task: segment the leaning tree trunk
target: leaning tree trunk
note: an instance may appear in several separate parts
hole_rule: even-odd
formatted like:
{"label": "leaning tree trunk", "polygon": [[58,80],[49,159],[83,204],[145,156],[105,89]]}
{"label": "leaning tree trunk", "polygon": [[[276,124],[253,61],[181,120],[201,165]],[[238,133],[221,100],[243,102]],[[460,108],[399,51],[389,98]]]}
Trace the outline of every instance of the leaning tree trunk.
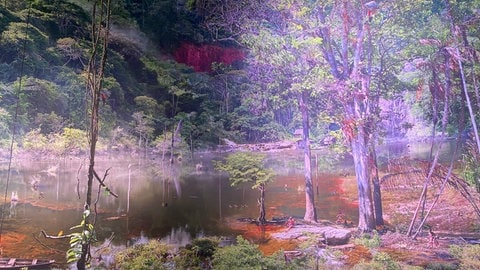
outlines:
{"label": "leaning tree trunk", "polygon": [[314,190],[312,181],[311,164],[311,156],[309,134],[309,115],[307,106],[306,104],[307,94],[308,93],[304,92],[299,95],[299,106],[301,111],[302,117],[302,124],[303,130],[302,134],[304,151],[304,165],[305,187],[305,194],[306,202],[304,220],[312,222],[317,222],[317,216],[315,207],[314,202]]}
{"label": "leaning tree trunk", "polygon": [[260,224],[262,224],[262,225],[266,223],[266,219],[265,200],[265,186],[266,185],[262,184],[259,186],[260,194],[259,202],[260,206],[259,217],[258,219]]}
{"label": "leaning tree trunk", "polygon": [[457,39],[457,35],[458,31],[456,30],[456,26],[454,22],[451,14],[450,1],[446,0],[445,2],[447,13],[448,18],[450,23],[450,31],[454,38],[454,44],[453,44],[455,52],[453,56],[457,62],[461,79],[462,84],[462,89],[463,89],[467,104],[467,107],[469,111],[471,123],[475,138],[475,141],[477,145],[477,149],[480,154],[480,139],[478,129],[476,123],[475,117],[475,113],[471,103],[468,91],[465,74],[463,68],[462,58],[464,58],[460,52],[458,43]]}

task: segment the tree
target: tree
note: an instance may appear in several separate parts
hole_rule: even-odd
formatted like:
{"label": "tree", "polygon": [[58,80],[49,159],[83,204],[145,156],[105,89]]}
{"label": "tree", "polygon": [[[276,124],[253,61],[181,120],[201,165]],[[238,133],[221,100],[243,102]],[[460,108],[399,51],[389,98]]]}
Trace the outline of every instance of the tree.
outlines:
{"label": "tree", "polygon": [[111,0],[97,0],[93,2],[91,31],[92,45],[90,53],[90,58],[86,67],[86,88],[89,108],[88,112],[90,121],[88,130],[89,156],[88,175],[86,197],[84,208],[84,212],[82,216],[82,221],[79,226],[82,232],[78,234],[73,235],[71,239],[71,248],[68,253],[70,257],[69,262],[76,261],[78,270],[85,270],[91,258],[90,250],[91,244],[95,239],[95,231],[90,216],[92,209],[92,198],[93,180],[96,179],[100,182],[100,187],[105,187],[104,181],[108,174],[108,170],[102,180],[95,171],[95,163],[96,145],[98,140],[99,130],[99,108],[102,86],[106,64],[111,10]]}
{"label": "tree", "polygon": [[[269,63],[275,63],[272,68],[264,70],[272,70],[274,76],[266,76],[271,85],[288,89],[297,100],[302,116],[305,147],[305,173],[307,205],[305,219],[313,219],[313,215],[308,213],[308,202],[312,198],[309,194],[311,183],[308,176],[309,161],[308,154],[308,140],[309,126],[307,101],[313,90],[326,89],[330,100],[340,100],[342,108],[341,120],[345,136],[353,155],[358,186],[359,206],[359,221],[358,228],[362,231],[372,231],[375,227],[370,178],[368,143],[374,130],[371,129],[373,120],[372,105],[374,101],[370,92],[370,85],[372,73],[372,46],[367,46],[371,40],[371,16],[374,12],[371,7],[363,5],[363,1],[333,1],[323,2],[270,0],[262,4],[254,0],[244,3],[246,7],[231,11],[236,14],[225,16],[226,8],[214,17],[223,23],[213,24],[234,34],[241,30],[236,38],[242,42],[246,36],[271,35],[277,42],[266,43],[262,48],[256,49],[260,42],[244,42],[253,51],[254,61],[270,59]],[[245,17],[239,16],[253,9],[257,11]],[[233,22],[224,19],[238,17],[242,19]],[[238,23],[244,23],[239,28]]]}
{"label": "tree", "polygon": [[133,128],[135,133],[138,134],[138,147],[141,148],[143,142],[145,149],[147,149],[148,143],[149,138],[151,138],[153,134],[154,129],[153,126],[153,121],[149,118],[142,112],[135,112],[132,116],[133,120],[132,122]]}
{"label": "tree", "polygon": [[252,189],[257,188],[260,193],[259,202],[260,211],[258,221],[262,224],[266,223],[265,200],[265,192],[266,184],[272,180],[274,176],[273,170],[265,168],[264,164],[265,156],[260,154],[254,154],[250,153],[238,152],[239,153],[234,153],[227,156],[224,162],[215,162],[215,168],[216,170],[225,172],[229,174],[229,177],[232,187],[244,183],[252,183]]}
{"label": "tree", "polygon": [[[289,103],[279,101],[294,99],[300,112],[301,124],[303,130],[302,137],[304,153],[305,190],[306,197],[304,220],[309,221],[317,221],[311,172],[310,129],[310,99],[319,93],[316,82],[324,78],[322,70],[318,66],[320,55],[315,52],[321,40],[314,36],[308,36],[303,33],[304,28],[300,20],[304,20],[305,24],[314,23],[314,20],[308,19],[305,15],[307,11],[312,9],[312,5],[304,1],[293,3],[282,1],[268,1],[263,4],[256,1],[248,1],[241,10],[226,8],[219,15],[212,14],[211,20],[205,24],[212,30],[214,26],[227,29],[242,43],[250,49],[252,57],[248,59],[249,63],[249,77],[257,85],[252,88],[253,95],[258,97],[249,99],[250,112],[256,115],[268,115],[272,109],[280,112],[286,107],[292,107]],[[223,21],[218,18],[243,18],[242,14],[248,11],[255,11],[248,16],[254,20],[244,20],[242,26],[237,25],[240,21]]]}

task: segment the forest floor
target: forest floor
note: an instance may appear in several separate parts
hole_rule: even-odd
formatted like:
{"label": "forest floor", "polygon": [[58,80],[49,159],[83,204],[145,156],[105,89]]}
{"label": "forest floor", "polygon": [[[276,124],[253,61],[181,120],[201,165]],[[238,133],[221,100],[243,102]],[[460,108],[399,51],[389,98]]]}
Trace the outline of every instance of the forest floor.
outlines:
{"label": "forest floor", "polygon": [[[422,187],[410,190],[382,191],[383,210],[386,227],[379,228],[380,246],[373,249],[373,252],[381,251],[387,253],[395,260],[410,265],[425,267],[429,265],[453,265],[459,262],[450,254],[449,249],[451,245],[461,245],[466,244],[470,241],[480,239],[480,225],[479,218],[469,202],[453,188],[446,188],[431,211],[422,229],[414,239],[406,235],[418,202]],[[247,224],[231,221],[228,225],[236,230],[242,231],[243,236],[256,242],[264,253],[268,255],[280,250],[298,250],[300,243],[294,231],[280,225],[267,225],[262,231],[254,224]],[[373,257],[372,250],[360,245],[355,244],[355,237],[362,237],[356,233],[355,225],[351,225],[344,228],[352,229],[352,236],[348,244],[334,247],[343,252],[346,266],[351,266],[363,261],[368,261]],[[351,177],[344,178],[343,187],[344,195],[355,201],[357,196],[355,179]],[[428,194],[424,214],[431,205],[438,190],[433,190]],[[333,221],[323,221],[316,224],[309,224],[308,226],[342,226],[337,224]],[[292,238],[285,241],[285,235],[292,231]],[[414,227],[413,234],[420,223],[417,217]],[[428,228],[429,226],[435,235],[434,239],[430,236]],[[274,235],[282,235],[281,239]]]}
{"label": "forest floor", "polygon": [[[427,218],[423,228],[415,239],[406,235],[419,201],[421,190],[383,192],[382,195],[384,218],[387,224],[386,228],[387,232],[381,235],[381,249],[389,253],[396,259],[410,264],[423,266],[437,262],[440,263],[455,263],[455,259],[450,255],[449,248],[453,245],[462,245],[480,239],[480,226],[479,217],[470,203],[456,190],[452,188],[446,188],[433,208]],[[430,192],[427,197],[424,214],[430,208],[434,200],[436,193]],[[413,235],[416,231],[420,218],[417,218],[412,231]],[[427,229],[431,228],[435,236],[434,240]],[[422,216],[421,211],[419,211],[419,216]]]}

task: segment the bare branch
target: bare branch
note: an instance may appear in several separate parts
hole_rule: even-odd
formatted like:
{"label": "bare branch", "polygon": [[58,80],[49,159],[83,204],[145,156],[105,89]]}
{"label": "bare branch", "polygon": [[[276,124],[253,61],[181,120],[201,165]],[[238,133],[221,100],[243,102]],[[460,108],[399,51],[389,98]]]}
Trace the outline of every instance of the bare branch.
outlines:
{"label": "bare branch", "polygon": [[117,198],[118,198],[118,195],[116,194],[107,187],[104,183],[105,180],[108,175],[108,173],[111,168],[110,168],[106,170],[104,175],[101,179],[95,170],[93,170],[93,173],[95,177],[98,181],[101,187],[105,188],[106,191],[111,195]]}
{"label": "bare branch", "polygon": [[70,234],[66,235],[56,236],[49,235],[43,230],[40,232],[43,234],[45,238],[54,239],[61,239],[70,238],[71,236]]}

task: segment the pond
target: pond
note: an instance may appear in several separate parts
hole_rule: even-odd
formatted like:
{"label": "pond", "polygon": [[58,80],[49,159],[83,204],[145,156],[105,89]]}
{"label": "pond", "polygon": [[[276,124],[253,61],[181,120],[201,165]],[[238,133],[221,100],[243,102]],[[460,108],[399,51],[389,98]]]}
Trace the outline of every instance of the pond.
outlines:
{"label": "pond", "polygon": [[[98,214],[95,219],[99,243],[111,238],[113,245],[128,246],[142,238],[157,238],[174,245],[184,245],[196,237],[213,235],[230,237],[239,234],[226,225],[225,220],[246,217],[256,218],[258,214],[257,191],[247,186],[231,187],[227,178],[214,172],[212,160],[221,160],[225,154],[213,154],[205,153],[196,155],[194,162],[177,161],[172,165],[156,159],[140,159],[136,157],[112,155],[98,159],[96,163],[96,172],[102,177],[106,174],[105,183],[118,197],[111,196],[95,184],[94,200]],[[56,259],[58,268],[66,268],[65,252],[68,248],[68,239],[47,239],[42,236],[42,230],[51,235],[64,235],[72,232],[69,228],[79,224],[83,209],[87,168],[86,160],[74,158],[52,161],[14,161],[7,190],[6,185],[8,162],[0,164],[1,190],[6,196],[1,208],[4,214],[1,223],[1,251],[3,257],[31,257]],[[340,210],[356,224],[358,214],[356,198],[346,197],[343,182],[346,177],[353,178],[353,166],[350,158],[335,158],[322,151],[313,151],[312,175],[314,186],[317,211],[319,218],[334,221]],[[305,200],[302,164],[302,154],[300,150],[268,154],[267,164],[276,171],[276,178],[267,188],[266,198],[267,218],[288,216],[303,217]],[[423,151],[414,152],[404,144],[379,149],[379,160],[384,161],[395,156],[406,155],[421,159],[430,148],[414,147]],[[18,201],[10,201],[11,196],[18,196]],[[445,152],[451,151],[447,146]]]}

